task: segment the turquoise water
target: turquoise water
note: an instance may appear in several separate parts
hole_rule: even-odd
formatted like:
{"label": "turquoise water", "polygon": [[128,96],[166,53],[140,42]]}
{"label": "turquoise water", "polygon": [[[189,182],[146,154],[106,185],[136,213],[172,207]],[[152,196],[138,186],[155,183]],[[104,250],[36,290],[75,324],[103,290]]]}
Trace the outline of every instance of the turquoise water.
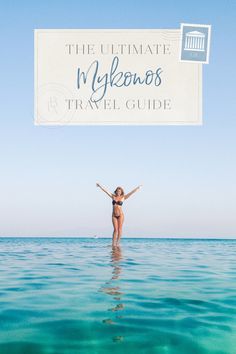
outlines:
{"label": "turquoise water", "polygon": [[100,354],[107,353],[126,353],[195,354],[236,354],[236,240],[146,239],[122,239],[120,248],[112,249],[110,239],[36,238],[1,238],[0,243],[0,353],[34,354],[49,353],[57,354],[64,353]]}

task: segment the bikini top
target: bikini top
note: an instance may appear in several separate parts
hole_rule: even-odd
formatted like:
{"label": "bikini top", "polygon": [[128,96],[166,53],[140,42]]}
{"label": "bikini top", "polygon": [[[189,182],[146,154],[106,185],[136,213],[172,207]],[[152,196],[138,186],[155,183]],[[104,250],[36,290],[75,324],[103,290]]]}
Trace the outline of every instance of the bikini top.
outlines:
{"label": "bikini top", "polygon": [[124,203],[121,201],[115,201],[113,198],[112,204],[115,205],[116,204],[121,205]]}

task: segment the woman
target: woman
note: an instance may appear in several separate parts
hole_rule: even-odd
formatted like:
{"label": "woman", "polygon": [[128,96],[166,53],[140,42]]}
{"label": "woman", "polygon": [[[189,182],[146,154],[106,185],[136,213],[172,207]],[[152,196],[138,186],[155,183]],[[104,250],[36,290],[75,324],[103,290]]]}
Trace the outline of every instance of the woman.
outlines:
{"label": "woman", "polygon": [[139,186],[127,194],[125,195],[122,187],[117,187],[113,195],[112,193],[108,191],[98,183],[97,182],[97,187],[99,187],[107,194],[112,198],[113,209],[112,216],[112,221],[114,228],[112,245],[118,245],[122,232],[122,227],[124,219],[124,215],[121,207],[123,203],[123,201],[127,199],[128,198],[139,189],[142,185]]}

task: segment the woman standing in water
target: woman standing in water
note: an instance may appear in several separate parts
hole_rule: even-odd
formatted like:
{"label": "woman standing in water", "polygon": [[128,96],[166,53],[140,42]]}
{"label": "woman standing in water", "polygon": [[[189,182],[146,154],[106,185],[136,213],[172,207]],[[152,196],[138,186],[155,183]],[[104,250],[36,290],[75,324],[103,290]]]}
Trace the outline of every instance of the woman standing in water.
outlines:
{"label": "woman standing in water", "polygon": [[108,191],[98,183],[97,182],[97,187],[99,187],[107,194],[112,198],[113,209],[112,216],[112,222],[114,227],[112,245],[118,245],[122,232],[122,227],[124,220],[124,215],[121,207],[123,203],[123,201],[127,199],[128,198],[139,189],[140,189],[141,185],[137,187],[133,190],[127,194],[125,194],[123,188],[119,186],[119,188],[118,186],[112,195],[112,193]]}

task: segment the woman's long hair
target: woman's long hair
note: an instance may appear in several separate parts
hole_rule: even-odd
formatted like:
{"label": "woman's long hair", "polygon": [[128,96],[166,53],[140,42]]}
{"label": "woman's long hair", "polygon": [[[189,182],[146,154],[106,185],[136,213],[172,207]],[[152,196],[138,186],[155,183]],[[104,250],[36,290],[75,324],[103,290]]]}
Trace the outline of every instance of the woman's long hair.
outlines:
{"label": "woman's long hair", "polygon": [[118,189],[122,190],[121,191],[121,195],[123,196],[124,195],[124,191],[122,187],[119,186],[115,189],[114,194],[116,194]]}

